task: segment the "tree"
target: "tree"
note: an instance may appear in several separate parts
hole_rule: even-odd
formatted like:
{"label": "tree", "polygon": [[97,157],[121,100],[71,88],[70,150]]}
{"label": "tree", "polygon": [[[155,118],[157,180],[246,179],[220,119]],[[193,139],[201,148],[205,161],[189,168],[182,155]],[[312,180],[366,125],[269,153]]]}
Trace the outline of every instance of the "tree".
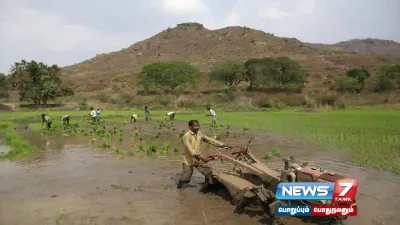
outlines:
{"label": "tree", "polygon": [[43,63],[34,61],[28,62],[23,60],[20,62],[15,62],[11,69],[10,81],[13,87],[15,87],[19,92],[21,101],[29,99],[33,101],[35,105],[39,105],[42,103],[47,104],[48,100],[53,100],[58,97],[73,95],[73,91],[69,88],[65,86],[61,80],[60,75],[60,68],[56,65],[48,66]]}
{"label": "tree", "polygon": [[364,81],[370,77],[369,71],[363,68],[351,68],[353,69],[349,69],[346,73],[347,76],[350,77],[355,78],[361,85],[362,86],[364,85]]}
{"label": "tree", "polygon": [[355,78],[351,77],[344,77],[338,80],[338,86],[337,91],[343,93],[352,93],[359,92],[361,89],[361,85],[359,81]]}
{"label": "tree", "polygon": [[375,92],[381,92],[388,91],[392,90],[396,88],[400,88],[400,64],[396,64],[392,65],[385,65],[381,67],[378,73],[379,75],[379,79],[375,88]]}
{"label": "tree", "polygon": [[153,87],[158,88],[162,90],[166,93],[169,91],[176,93],[177,91],[187,87],[195,87],[197,78],[200,72],[197,68],[187,63],[178,61],[171,61],[169,62],[158,62],[150,64],[142,68],[140,75],[140,84],[144,86],[146,90],[148,90]]}
{"label": "tree", "polygon": [[396,64],[392,65],[386,65],[381,67],[379,73],[382,77],[383,75],[393,81],[391,82],[397,83],[397,88],[400,88],[400,64]]}
{"label": "tree", "polygon": [[394,81],[387,76],[383,75],[380,75],[379,78],[378,82],[375,88],[375,92],[383,92],[393,90],[395,87]]}
{"label": "tree", "polygon": [[0,98],[8,97],[9,84],[7,76],[6,76],[2,73],[0,73]]}
{"label": "tree", "polygon": [[291,90],[297,92],[303,88],[306,81],[307,76],[305,71],[301,67],[298,63],[292,60],[287,57],[280,57],[275,59],[273,70],[272,79],[275,83],[276,86],[281,87],[288,91]]}
{"label": "tree", "polygon": [[398,80],[399,78],[400,80],[400,64],[395,64],[393,65],[385,65],[381,67],[379,73],[382,75],[384,75],[392,79]]}
{"label": "tree", "polygon": [[210,80],[218,81],[223,83],[229,86],[236,86],[243,81],[244,81],[245,68],[243,64],[242,63],[228,60],[227,61],[223,61],[216,64],[214,66],[209,74]]}
{"label": "tree", "polygon": [[268,58],[256,59],[252,58],[248,60],[244,64],[246,69],[245,76],[245,80],[250,83],[249,84],[249,90],[255,89],[261,85],[265,84],[272,80],[271,76],[273,67],[274,67],[274,61],[272,58]]}
{"label": "tree", "polygon": [[245,78],[250,84],[249,89],[255,88],[261,85],[269,87],[277,87],[287,91],[298,91],[303,88],[306,81],[307,75],[305,71],[301,67],[298,63],[286,57],[281,57],[277,58],[270,58],[254,59],[250,59],[245,63],[246,71]]}

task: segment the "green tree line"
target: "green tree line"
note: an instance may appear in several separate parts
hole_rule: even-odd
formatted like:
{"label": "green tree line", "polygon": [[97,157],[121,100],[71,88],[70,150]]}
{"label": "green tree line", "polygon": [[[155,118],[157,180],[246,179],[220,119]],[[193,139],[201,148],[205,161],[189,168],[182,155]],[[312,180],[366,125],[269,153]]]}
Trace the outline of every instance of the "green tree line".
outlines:
{"label": "green tree line", "polygon": [[[248,83],[247,90],[257,91],[261,88],[271,88],[285,92],[289,92],[293,93],[300,92],[306,85],[308,75],[297,62],[287,57],[280,57],[276,58],[251,58],[244,62],[240,62],[228,60],[219,62],[214,65],[208,75],[209,80],[219,82],[229,87],[235,87],[242,83]],[[156,62],[148,65],[143,68],[140,74],[140,82],[145,88],[145,90],[155,89],[163,91],[166,93],[180,93],[188,87],[195,87],[200,73],[198,68],[184,62],[172,61],[170,62]],[[337,80],[337,91],[343,93],[359,93],[363,90],[365,80],[369,79],[371,75],[368,70],[361,68],[351,68],[346,72],[345,76]],[[400,64],[394,65],[386,65],[381,68],[378,73],[378,80],[376,83],[375,92],[382,92],[400,88]]]}
{"label": "green tree line", "polygon": [[[286,57],[278,58],[249,59],[245,63],[233,61],[223,61],[215,64],[208,75],[210,81],[216,81],[224,84],[230,87],[236,86],[243,82],[249,82],[248,90],[255,90],[260,87],[275,88],[280,88],[285,91],[291,91],[296,92],[301,90],[305,86],[307,75],[298,63]],[[140,84],[144,86],[146,90],[154,88],[167,92],[176,93],[188,87],[195,87],[200,72],[197,68],[187,63],[181,62],[173,61],[171,62],[158,62],[145,66],[140,73]]]}
{"label": "green tree line", "polygon": [[[338,80],[338,86],[337,91],[343,93],[347,92],[348,93],[360,93],[364,88],[364,81],[371,77],[369,71],[363,68],[352,68],[347,71],[346,76]],[[385,65],[380,68],[378,72],[378,78],[374,90],[376,92],[382,92],[391,91],[395,89],[400,89],[400,64],[395,64],[391,65]]]}
{"label": "green tree line", "polygon": [[61,77],[60,68],[56,65],[49,66],[41,62],[21,60],[20,62],[15,62],[11,67],[9,75],[0,74],[0,96],[6,97],[9,89],[18,91],[20,96],[20,101],[31,100],[36,105],[47,104],[48,101],[56,99],[57,97],[70,96],[74,94],[73,90],[68,87],[62,82]]}

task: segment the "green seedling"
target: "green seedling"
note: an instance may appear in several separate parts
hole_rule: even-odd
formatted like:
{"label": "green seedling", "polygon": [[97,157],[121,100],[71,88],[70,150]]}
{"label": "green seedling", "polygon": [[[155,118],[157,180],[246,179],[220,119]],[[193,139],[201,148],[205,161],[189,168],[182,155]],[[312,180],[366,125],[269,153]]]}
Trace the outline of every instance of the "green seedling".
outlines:
{"label": "green seedling", "polygon": [[165,143],[162,148],[163,153],[164,152],[168,152],[170,148],[170,144],[169,143]]}
{"label": "green seedling", "polygon": [[267,152],[269,153],[265,153],[263,156],[264,159],[269,159],[273,158],[273,156],[271,152]]}
{"label": "green seedling", "polygon": [[123,149],[118,149],[118,154],[121,156],[125,156],[126,155],[126,151],[122,150]]}
{"label": "green seedling", "polygon": [[139,140],[140,141],[142,142],[144,139],[143,137],[140,137]]}
{"label": "green seedling", "polygon": [[274,147],[271,152],[269,152],[265,154],[264,154],[263,158],[266,159],[270,159],[274,157],[280,157],[281,155],[281,153],[279,149],[280,148]]}
{"label": "green seedling", "polygon": [[154,143],[153,143],[149,145],[146,150],[147,153],[156,152],[157,150],[157,145]]}
{"label": "green seedling", "polygon": [[112,147],[111,143],[107,142],[109,141],[104,141],[102,145],[103,148],[111,148]]}
{"label": "green seedling", "polygon": [[276,157],[280,157],[281,155],[280,149],[278,147],[274,147],[271,152],[272,155]]}
{"label": "green seedling", "polygon": [[174,147],[173,152],[178,152],[178,150],[179,149],[175,148]]}
{"label": "green seedling", "polygon": [[98,129],[100,130],[96,130],[96,134],[99,136],[104,134],[106,132],[104,130]]}
{"label": "green seedling", "polygon": [[159,131],[156,136],[157,139],[160,138],[161,134]]}
{"label": "green seedling", "polygon": [[182,130],[179,134],[180,139],[181,138],[185,135],[185,131]]}
{"label": "green seedling", "polygon": [[143,152],[144,151],[144,147],[143,143],[140,143],[137,145],[138,149],[139,152]]}

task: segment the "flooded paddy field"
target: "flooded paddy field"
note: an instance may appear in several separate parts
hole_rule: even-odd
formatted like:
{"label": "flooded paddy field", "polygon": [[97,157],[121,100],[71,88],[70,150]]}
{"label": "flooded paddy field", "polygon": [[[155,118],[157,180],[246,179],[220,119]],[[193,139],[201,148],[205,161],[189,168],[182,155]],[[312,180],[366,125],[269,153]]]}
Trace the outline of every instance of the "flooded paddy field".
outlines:
{"label": "flooded paddy field", "polygon": [[[248,213],[240,214],[234,213],[234,206],[222,198],[212,193],[204,194],[198,191],[204,177],[196,171],[190,186],[179,191],[170,176],[181,169],[181,154],[183,147],[179,138],[187,128],[187,123],[178,121],[172,123],[152,121],[115,125],[111,124],[100,125],[95,128],[89,126],[56,131],[51,134],[25,129],[24,125],[18,126],[19,131],[39,150],[33,155],[17,161],[0,161],[0,225],[61,224],[108,224],[112,225],[127,224],[183,224],[266,224],[265,217]],[[400,176],[382,172],[369,171],[349,162],[341,156],[292,138],[256,130],[245,130],[226,126],[218,128],[203,126],[201,131],[226,143],[245,145],[251,139],[250,150],[260,158],[274,149],[279,149],[281,156],[263,160],[272,168],[283,169],[282,158],[291,156],[300,161],[307,161],[314,165],[358,179],[359,183],[357,202],[359,209],[359,216],[347,219],[344,223],[350,225],[385,224],[398,224],[400,207]],[[285,220],[285,224],[321,224],[321,222],[308,219],[290,218]],[[203,150],[208,154],[213,154],[213,147],[205,145]],[[4,141],[0,141],[0,145],[4,146]]]}

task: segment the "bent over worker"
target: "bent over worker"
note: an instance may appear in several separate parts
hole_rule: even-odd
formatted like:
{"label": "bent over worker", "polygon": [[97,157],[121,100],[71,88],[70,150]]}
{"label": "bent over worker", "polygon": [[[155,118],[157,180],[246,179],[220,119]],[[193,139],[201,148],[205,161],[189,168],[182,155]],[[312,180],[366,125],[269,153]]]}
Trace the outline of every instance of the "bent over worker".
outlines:
{"label": "bent over worker", "polygon": [[170,120],[174,120],[174,118],[176,114],[176,113],[172,111],[165,114],[170,117]]}
{"label": "bent over worker", "polygon": [[133,114],[131,117],[130,121],[131,123],[133,121],[135,124],[138,118],[138,115],[137,114]]}
{"label": "bent over worker", "polygon": [[89,115],[91,116],[92,120],[92,122],[96,122],[97,118],[97,114],[96,109],[95,111],[93,107],[90,108],[91,111]]}
{"label": "bent over worker", "polygon": [[69,124],[70,119],[69,115],[65,115],[61,117],[62,122],[65,126],[65,124]]}
{"label": "bent over worker", "polygon": [[190,130],[181,138],[185,148],[183,166],[182,176],[180,178],[177,188],[181,189],[184,183],[189,183],[191,179],[193,172],[194,167],[201,173],[205,176],[205,181],[204,185],[201,190],[203,190],[211,183],[212,185],[212,170],[207,164],[211,159],[205,157],[201,155],[201,147],[202,141],[219,147],[225,147],[232,148],[224,144],[203,134],[203,133],[199,131],[200,127],[199,121],[195,120],[192,120],[188,123]]}
{"label": "bent over worker", "polygon": [[47,129],[48,130],[51,128],[52,120],[49,116],[47,116],[44,114],[41,115],[42,119],[42,127],[43,125],[46,121]]}

